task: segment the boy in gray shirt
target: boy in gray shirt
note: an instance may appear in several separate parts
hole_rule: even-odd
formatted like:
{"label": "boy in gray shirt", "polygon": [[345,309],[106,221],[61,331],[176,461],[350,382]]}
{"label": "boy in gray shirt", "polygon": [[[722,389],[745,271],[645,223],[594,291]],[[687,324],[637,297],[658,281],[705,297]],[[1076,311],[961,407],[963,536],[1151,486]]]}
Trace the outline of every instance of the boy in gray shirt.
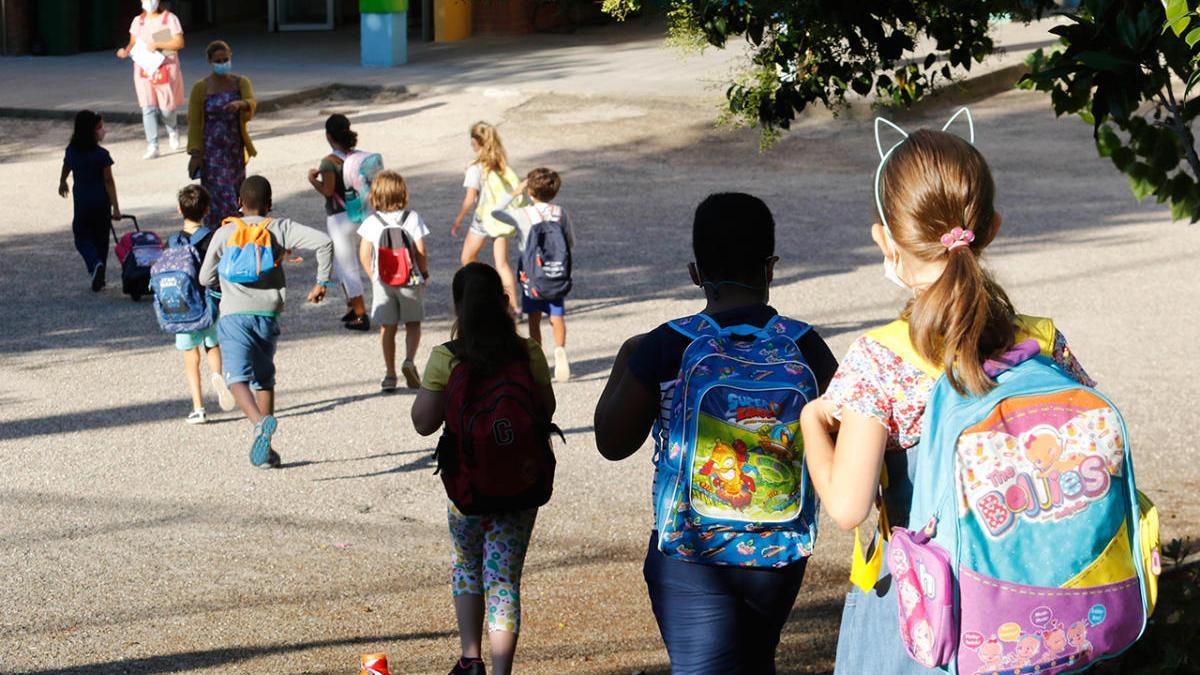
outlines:
{"label": "boy in gray shirt", "polygon": [[[516,236],[521,257],[524,261],[531,231],[537,223],[557,223],[565,237],[568,250],[573,250],[575,245],[571,223],[565,210],[552,202],[561,187],[561,179],[557,173],[547,168],[536,168],[514,189],[507,201],[500,204],[492,213],[493,218],[517,228]],[[543,315],[548,315],[556,344],[554,374],[557,382],[567,382],[571,376],[566,348],[565,297],[530,297],[528,280],[524,277],[530,270],[521,270],[521,310],[527,315],[530,337],[541,345],[541,319]],[[527,191],[533,204],[522,208],[509,208],[513,200]]]}
{"label": "boy in gray shirt", "polygon": [[[270,219],[266,217],[272,206],[271,186],[265,177],[254,175],[244,181],[239,194],[239,204],[245,216],[239,221],[249,227],[267,222],[274,267],[262,272],[256,281],[243,284],[221,277],[221,314],[217,326],[218,340],[222,344],[224,377],[239,407],[255,426],[250,458],[253,465],[263,468],[274,468],[280,465],[280,457],[271,446],[271,438],[277,427],[274,396],[275,374],[274,356],[280,331],[278,322],[286,297],[286,282],[282,264],[286,251],[295,249],[316,251],[318,264],[317,281],[308,294],[308,301],[321,303],[330,284],[333,245],[327,234],[284,218]],[[204,286],[212,286],[219,278],[219,265],[230,238],[241,226],[234,218],[213,235],[199,274],[199,281]]]}

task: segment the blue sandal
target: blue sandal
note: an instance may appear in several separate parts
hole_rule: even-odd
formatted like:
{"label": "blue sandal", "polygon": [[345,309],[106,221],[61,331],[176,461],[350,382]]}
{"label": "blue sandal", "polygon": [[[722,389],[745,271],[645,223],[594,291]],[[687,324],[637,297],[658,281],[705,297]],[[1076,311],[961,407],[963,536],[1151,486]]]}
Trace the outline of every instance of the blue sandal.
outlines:
{"label": "blue sandal", "polygon": [[277,419],[271,415],[266,415],[255,427],[255,437],[250,454],[250,461],[255,466],[260,466],[268,462],[271,449],[271,438],[277,427]]}

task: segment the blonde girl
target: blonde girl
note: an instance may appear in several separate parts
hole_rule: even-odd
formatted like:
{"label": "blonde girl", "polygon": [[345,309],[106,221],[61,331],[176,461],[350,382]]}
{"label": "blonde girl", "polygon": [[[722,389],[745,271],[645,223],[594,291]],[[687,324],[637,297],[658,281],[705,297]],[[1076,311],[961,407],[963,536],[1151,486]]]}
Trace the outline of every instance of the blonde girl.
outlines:
{"label": "blonde girl", "polygon": [[[487,122],[477,122],[470,128],[470,143],[478,159],[467,167],[463,184],[465,191],[464,199],[451,231],[452,236],[457,236],[464,219],[472,214],[461,252],[460,263],[464,266],[476,260],[485,243],[490,239],[493,243],[494,265],[501,278],[511,312],[515,314],[519,313],[514,274],[508,259],[509,239],[516,234],[515,228],[492,217],[491,213],[520,182],[516,173],[509,165],[497,128]],[[513,206],[523,206],[514,202]]]}
{"label": "blonde girl", "polygon": [[[881,467],[888,465],[888,483],[883,493],[891,525],[906,525],[912,492],[908,451],[920,441],[922,415],[937,376],[946,371],[950,384],[961,393],[981,395],[995,386],[983,363],[1030,337],[1037,339],[1043,351],[1082,384],[1092,384],[1050,320],[1017,315],[1007,295],[981,262],[981,256],[1000,231],[1001,219],[993,207],[994,183],[985,159],[969,142],[951,133],[923,129],[910,134],[885,154],[877,177],[878,213],[870,232],[884,258],[885,277],[913,294],[896,323],[859,337],[852,345],[824,396],[803,408],[801,423],[807,465],[826,513],[842,528],[855,528],[867,518],[880,487]],[[930,672],[908,657],[900,641],[896,603],[886,565],[872,593],[853,591],[847,596],[839,638],[836,673],[885,673]]]}

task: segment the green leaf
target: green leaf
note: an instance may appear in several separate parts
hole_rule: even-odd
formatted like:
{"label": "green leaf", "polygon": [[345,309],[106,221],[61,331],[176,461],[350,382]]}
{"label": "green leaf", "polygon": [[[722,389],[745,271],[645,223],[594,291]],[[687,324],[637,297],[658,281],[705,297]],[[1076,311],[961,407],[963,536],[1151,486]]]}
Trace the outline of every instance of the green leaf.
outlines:
{"label": "green leaf", "polygon": [[1100,71],[1115,71],[1127,68],[1134,65],[1131,61],[1118,57],[1106,52],[1089,50],[1081,52],[1076,56],[1076,62],[1083,64]]}
{"label": "green leaf", "polygon": [[1129,181],[1136,200],[1141,201],[1154,192],[1154,187],[1151,181],[1147,178],[1141,178],[1130,175]]}
{"label": "green leaf", "polygon": [[1193,48],[1200,40],[1200,27],[1196,27],[1188,32],[1184,39],[1189,48]]}
{"label": "green leaf", "polygon": [[1166,27],[1173,31],[1177,36],[1181,36],[1186,29],[1190,22],[1190,16],[1188,16],[1188,5],[1187,0],[1168,0],[1165,10],[1166,20]]}
{"label": "green leaf", "polygon": [[1096,146],[1101,157],[1111,157],[1114,151],[1123,145],[1120,139],[1110,125],[1105,125],[1100,128],[1096,141]]}

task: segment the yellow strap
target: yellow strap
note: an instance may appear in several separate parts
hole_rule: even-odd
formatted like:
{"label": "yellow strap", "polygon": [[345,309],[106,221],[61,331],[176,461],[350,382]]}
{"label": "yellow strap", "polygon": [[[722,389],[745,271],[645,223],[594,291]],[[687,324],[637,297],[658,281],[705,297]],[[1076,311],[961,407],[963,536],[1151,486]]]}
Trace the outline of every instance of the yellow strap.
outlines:
{"label": "yellow strap", "polygon": [[850,577],[850,581],[865,593],[870,591],[876,584],[883,564],[882,544],[890,538],[890,523],[882,493],[888,484],[888,475],[886,465],[881,468],[880,489],[876,499],[876,504],[879,514],[876,527],[879,537],[872,551],[871,556],[868,560],[864,555],[859,528],[855,528],[855,536]]}
{"label": "yellow strap", "polygon": [[[909,336],[909,325],[905,320],[897,320],[871,331],[867,334],[889,349],[903,360],[932,378],[937,379],[944,370],[942,366],[931,363],[918,353]],[[1056,331],[1053,321],[1047,318],[1024,315],[1018,315],[1016,319],[1017,335],[1016,340],[1020,342],[1032,338],[1038,341],[1042,355],[1052,356]]]}

